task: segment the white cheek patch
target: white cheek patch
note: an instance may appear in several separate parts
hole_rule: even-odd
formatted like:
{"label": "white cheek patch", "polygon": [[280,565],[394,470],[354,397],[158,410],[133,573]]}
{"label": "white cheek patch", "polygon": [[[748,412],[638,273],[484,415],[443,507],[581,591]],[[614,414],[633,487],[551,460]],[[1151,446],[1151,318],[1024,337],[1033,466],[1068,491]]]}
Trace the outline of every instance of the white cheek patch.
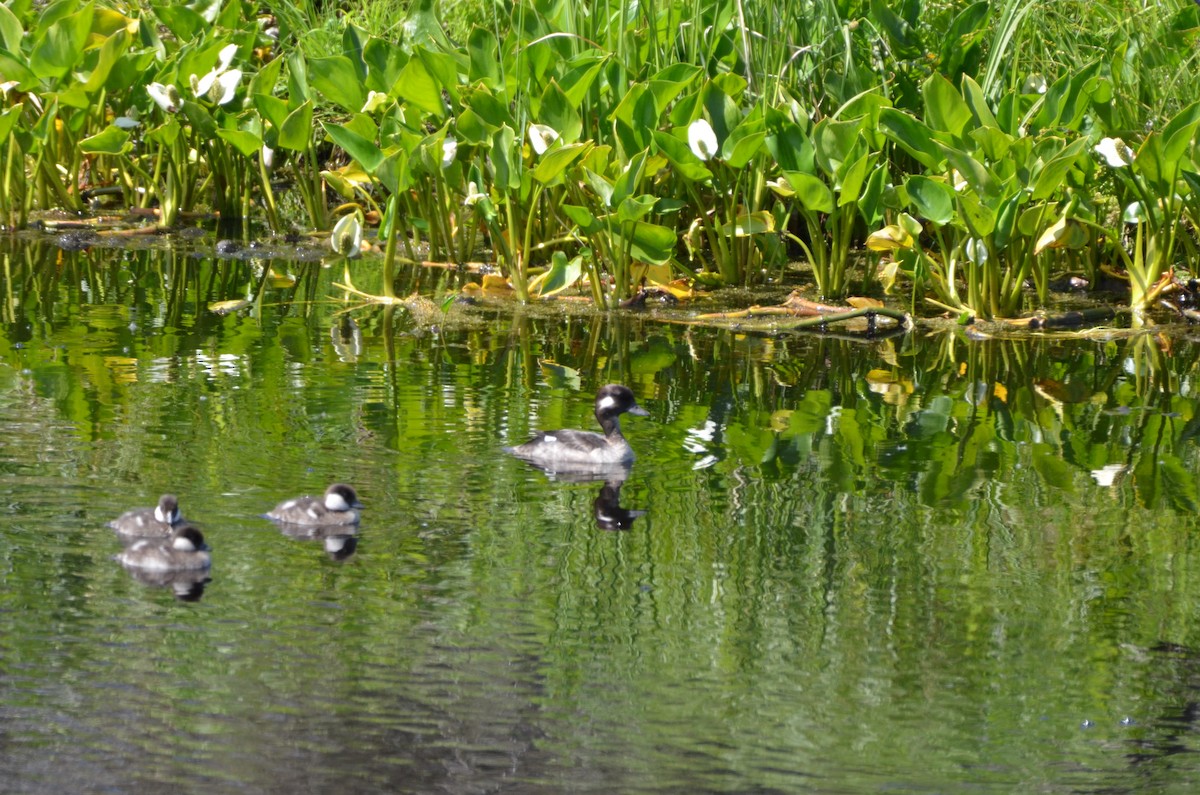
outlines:
{"label": "white cheek patch", "polygon": [[342,495],[338,493],[331,493],[325,497],[325,506],[332,511],[344,511],[349,510],[350,506]]}
{"label": "white cheek patch", "polygon": [[597,409],[606,409],[614,407],[617,403],[616,399],[609,395],[600,400],[597,405]]}
{"label": "white cheek patch", "polygon": [[194,551],[195,547],[190,539],[184,536],[180,536],[175,539],[172,545],[174,549],[186,552]]}

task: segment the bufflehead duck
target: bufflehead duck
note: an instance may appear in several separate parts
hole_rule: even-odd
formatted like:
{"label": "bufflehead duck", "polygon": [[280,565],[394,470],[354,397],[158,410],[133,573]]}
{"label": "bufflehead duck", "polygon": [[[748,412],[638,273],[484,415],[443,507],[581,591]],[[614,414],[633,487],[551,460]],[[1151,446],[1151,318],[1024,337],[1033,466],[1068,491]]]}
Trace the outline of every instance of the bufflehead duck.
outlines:
{"label": "bufflehead duck", "polygon": [[363,508],[354,489],[346,484],[332,484],[325,492],[323,498],[304,496],[285,501],[266,514],[267,518],[283,523],[297,525],[335,526],[356,524],[359,520],[359,513],[354,509]]}
{"label": "bufflehead duck", "polygon": [[210,568],[211,558],[201,533],[195,526],[183,524],[175,528],[168,539],[146,538],[135,541],[115,558],[127,567],[156,571],[199,570]]}
{"label": "bufflehead duck", "polygon": [[623,385],[610,384],[602,387],[597,394],[595,402],[595,416],[605,433],[574,430],[540,432],[523,445],[504,448],[506,452],[543,466],[565,465],[570,466],[608,466],[628,464],[634,460],[634,452],[622,434],[618,417],[625,412],[639,416],[647,416],[648,412],[637,404],[632,391]]}
{"label": "bufflehead duck", "polygon": [[156,507],[130,510],[107,524],[116,531],[120,539],[127,544],[142,538],[168,538],[176,527],[183,522],[176,496],[171,494],[164,494],[160,498]]}

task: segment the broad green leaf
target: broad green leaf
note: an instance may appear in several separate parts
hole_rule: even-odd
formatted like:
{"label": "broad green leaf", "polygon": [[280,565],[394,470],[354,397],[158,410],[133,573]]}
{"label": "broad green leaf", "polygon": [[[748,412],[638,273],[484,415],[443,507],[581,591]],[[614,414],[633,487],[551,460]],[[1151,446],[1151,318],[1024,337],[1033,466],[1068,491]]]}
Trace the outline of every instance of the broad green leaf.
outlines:
{"label": "broad green leaf", "polygon": [[63,17],[50,26],[35,44],[30,57],[29,67],[40,78],[61,78],[77,65],[82,57],[85,45],[90,32],[94,7],[89,3],[81,8],[78,12]]}
{"label": "broad green leaf", "polygon": [[814,176],[799,172],[786,172],[787,179],[795,191],[796,195],[803,207],[812,212],[827,213],[832,213],[835,208],[834,197],[833,193],[825,182]]}
{"label": "broad green leaf", "polygon": [[704,164],[690,149],[685,142],[667,132],[656,130],[652,133],[654,143],[659,152],[667,158],[676,174],[685,179],[694,182],[704,182],[712,177],[712,173]]}
{"label": "broad green leaf", "polygon": [[884,0],[870,0],[870,14],[874,21],[879,24],[887,35],[892,49],[904,58],[914,58],[922,55],[923,47],[919,34],[914,30],[907,20],[895,13]]}
{"label": "broad green leaf", "polygon": [[972,119],[971,110],[958,91],[945,77],[935,71],[924,83],[921,92],[925,107],[925,122],[934,129],[947,132],[956,138],[961,137],[966,126]]}
{"label": "broad green leaf", "polygon": [[663,226],[643,221],[633,223],[631,231],[626,224],[615,236],[629,243],[632,254],[636,259],[654,264],[663,264],[673,257],[677,240],[675,231]]}
{"label": "broad green leaf", "polygon": [[1046,200],[1059,191],[1065,181],[1067,175],[1090,142],[1085,138],[1079,138],[1063,149],[1061,153],[1043,166],[1033,187],[1031,198],[1035,201]]}
{"label": "broad green leaf", "polygon": [[277,147],[302,152],[307,150],[311,141],[313,114],[313,104],[310,99],[288,115],[279,129]]}
{"label": "broad green leaf", "polygon": [[408,154],[402,148],[387,153],[377,169],[375,175],[386,189],[394,195],[410,189],[413,183],[413,178]]}
{"label": "broad green leaf", "polygon": [[342,125],[331,123],[323,123],[324,128],[336,145],[340,147],[369,174],[373,174],[383,161],[383,154],[379,147],[372,141],[366,139]]}
{"label": "broad green leaf", "polygon": [[427,68],[424,62],[418,58],[411,58],[392,87],[392,92],[395,96],[428,113],[439,119],[443,118],[446,110],[442,98],[440,85]]}
{"label": "broad green leaf", "polygon": [[264,94],[259,93],[251,95],[254,104],[261,116],[276,128],[280,130],[288,117],[288,107],[286,102],[280,98]]}
{"label": "broad green leaf", "polygon": [[536,120],[550,127],[558,133],[563,143],[569,144],[578,141],[582,130],[582,122],[579,112],[556,82],[552,79],[542,94]]}
{"label": "broad green leaf", "polygon": [[939,226],[944,226],[954,218],[954,190],[943,181],[920,175],[913,175],[906,180],[905,185],[910,202],[918,216]]}
{"label": "broad green leaf", "polygon": [[657,201],[657,197],[647,194],[635,197],[629,197],[620,202],[617,209],[617,219],[623,223],[641,220],[652,211]]}
{"label": "broad green leaf", "polygon": [[625,169],[614,183],[612,195],[609,202],[610,206],[618,206],[624,199],[637,193],[639,185],[644,177],[645,165],[648,152],[644,150],[634,155]]}
{"label": "broad green leaf", "polygon": [[563,90],[571,104],[577,107],[581,105],[591,90],[606,61],[607,56],[587,54],[574,58],[562,76],[560,82]]}
{"label": "broad green leaf", "polygon": [[945,159],[934,138],[930,128],[907,113],[891,108],[881,108],[879,118],[879,124],[885,135],[907,152],[920,163],[928,168],[938,171],[943,170]]}
{"label": "broad green leaf", "polygon": [[565,204],[561,206],[564,215],[574,223],[579,226],[582,233],[590,235],[599,232],[602,228],[600,224],[593,214],[585,207],[575,205]]}
{"label": "broad green leaf", "polygon": [[492,137],[492,143],[490,160],[494,174],[494,183],[500,190],[517,190],[521,186],[520,163],[520,154],[513,129],[504,124]]}
{"label": "broad green leaf", "polygon": [[[254,97],[261,95],[272,96],[284,62],[283,58],[274,58],[263,66],[249,81],[247,92],[249,96]],[[291,98],[297,102],[302,102],[306,98],[298,96]]]}
{"label": "broad green leaf", "polygon": [[939,144],[940,148],[949,164],[965,179],[972,190],[984,201],[990,201],[996,197],[998,188],[994,175],[972,155],[957,148]]}
{"label": "broad green leaf", "polygon": [[600,200],[603,207],[611,207],[613,203],[614,188],[613,184],[600,174],[589,168],[584,168],[584,180]]}
{"label": "broad green leaf", "polygon": [[[968,75],[962,75],[962,92],[963,98],[971,113],[977,127],[998,128],[997,120],[991,111],[981,87]],[[981,2],[974,5],[986,7],[986,3]]]}
{"label": "broad green leaf", "polygon": [[985,237],[994,231],[996,224],[996,217],[994,211],[979,202],[974,196],[965,193],[957,195],[963,219],[967,224],[968,228],[978,237]]}
{"label": "broad green leaf", "polygon": [[755,125],[758,129],[746,129],[752,125],[743,124],[738,126],[725,141],[722,147],[723,157],[731,168],[738,169],[744,168],[762,149],[766,134],[761,124]]}
{"label": "broad green leaf", "polygon": [[789,172],[797,171],[812,174],[815,168],[815,150],[811,142],[800,126],[791,120],[786,120],[775,127],[765,140],[765,144],[782,171]]}
{"label": "broad green leaf", "polygon": [[217,129],[217,136],[234,146],[244,157],[249,157],[259,152],[263,144],[261,136],[246,130],[234,129]]}
{"label": "broad green leaf", "polygon": [[0,146],[5,143],[19,120],[24,109],[23,104],[19,103],[0,113]]}
{"label": "broad green leaf", "polygon": [[627,154],[631,156],[633,152],[644,150],[650,144],[652,131],[658,126],[658,111],[654,96],[643,82],[632,86],[612,113],[614,128]]}
{"label": "broad green leaf", "polygon": [[676,62],[658,72],[649,79],[648,86],[653,93],[658,107],[668,107],[682,94],[694,85],[697,79],[703,75],[703,69],[699,66],[680,62]]}
{"label": "broad green leaf", "polygon": [[843,174],[839,175],[840,181],[837,205],[843,206],[857,202],[867,175],[874,163],[875,155],[865,154],[857,160],[843,169]]}
{"label": "broad green leaf", "polygon": [[407,54],[398,46],[382,38],[372,37],[366,41],[361,53],[366,71],[365,82],[366,89],[388,94],[408,60]]}
{"label": "broad green leaf", "polygon": [[174,36],[177,41],[186,42],[194,41],[201,31],[207,28],[208,24],[201,15],[184,5],[170,2],[152,4],[155,15]]}
{"label": "broad green leaf", "polygon": [[351,60],[345,56],[339,55],[312,59],[309,65],[308,74],[312,86],[326,96],[330,101],[351,112],[359,113],[365,103],[366,92],[362,84],[358,79],[357,72]]}
{"label": "broad green leaf", "polygon": [[862,120],[842,121],[832,121],[824,119],[814,127],[813,138],[817,164],[829,177],[840,173],[845,162],[858,159],[857,151]]}
{"label": "broad green leaf", "polygon": [[106,39],[100,49],[96,66],[92,71],[83,88],[89,92],[96,92],[106,84],[115,64],[120,57],[127,50],[130,38],[126,30],[122,28],[114,33]]}
{"label": "broad green leaf", "polygon": [[867,181],[861,193],[858,203],[859,213],[869,228],[877,226],[883,218],[884,209],[883,200],[888,174],[888,168],[886,162],[876,166]]}
{"label": "broad green leaf", "polygon": [[18,90],[27,92],[41,88],[41,83],[38,77],[20,60],[9,52],[0,50],[0,73],[6,81],[16,81]]}
{"label": "broad green leaf", "polygon": [[469,34],[467,44],[467,52],[469,59],[468,80],[473,83],[481,82],[490,88],[497,89],[502,88],[502,77],[500,67],[500,59],[496,56],[500,51],[499,45],[492,31],[484,27],[474,26]]}
{"label": "broad green leaf", "polygon": [[553,184],[560,180],[562,175],[569,166],[583,154],[593,144],[589,143],[574,143],[556,147],[544,153],[538,160],[532,174],[533,178],[544,184]]}
{"label": "broad green leaf", "polygon": [[6,51],[13,52],[20,52],[20,47],[24,32],[19,20],[6,4],[0,4],[0,43]]}
{"label": "broad green leaf", "polygon": [[110,125],[101,132],[82,140],[78,144],[79,150],[87,154],[100,154],[117,155],[125,153],[132,146],[129,142],[130,136],[128,132],[117,127]]}

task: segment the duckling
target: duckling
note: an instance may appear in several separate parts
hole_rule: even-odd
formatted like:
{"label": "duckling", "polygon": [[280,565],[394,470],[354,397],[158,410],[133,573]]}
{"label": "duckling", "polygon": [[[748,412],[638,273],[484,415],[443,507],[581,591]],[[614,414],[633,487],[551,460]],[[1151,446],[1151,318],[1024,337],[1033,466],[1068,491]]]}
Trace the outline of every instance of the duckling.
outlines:
{"label": "duckling", "polygon": [[181,515],[176,496],[172,494],[164,494],[160,498],[156,507],[129,510],[107,524],[114,529],[122,542],[128,544],[143,538],[168,538],[176,527],[184,521]]}
{"label": "duckling", "polygon": [[143,538],[135,541],[115,557],[126,567],[163,572],[169,571],[209,569],[211,562],[211,557],[200,530],[186,523],[175,528],[169,538]]}
{"label": "duckling", "polygon": [[291,499],[279,504],[264,516],[277,522],[296,525],[335,526],[357,524],[360,517],[356,509],[363,508],[354,489],[346,484],[333,484],[327,488],[322,498],[315,498],[307,495]]}

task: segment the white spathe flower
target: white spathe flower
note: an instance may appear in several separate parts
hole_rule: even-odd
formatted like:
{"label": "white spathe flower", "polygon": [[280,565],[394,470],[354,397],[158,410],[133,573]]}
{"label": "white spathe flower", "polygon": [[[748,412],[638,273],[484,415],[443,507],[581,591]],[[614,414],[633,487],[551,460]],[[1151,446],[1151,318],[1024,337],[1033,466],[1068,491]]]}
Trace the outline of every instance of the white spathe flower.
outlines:
{"label": "white spathe flower", "polygon": [[212,89],[221,73],[216,68],[197,80],[192,75],[193,81],[192,87],[194,95],[199,99],[205,98]]}
{"label": "white spathe flower", "polygon": [[275,150],[263,144],[260,154],[261,161],[264,167],[268,170],[272,170],[274,163],[274,158]]}
{"label": "white spathe flower", "polygon": [[1089,471],[1091,476],[1100,487],[1110,487],[1114,485],[1120,476],[1124,474],[1128,468],[1122,464],[1109,464],[1101,468]]}
{"label": "white spathe flower", "polygon": [[707,120],[700,118],[693,122],[688,128],[688,143],[691,150],[699,160],[705,161],[716,155],[718,148],[718,142],[714,130]]}
{"label": "white spathe flower", "polygon": [[978,266],[984,266],[988,260],[988,250],[986,245],[982,239],[973,237],[968,240],[965,245],[965,253],[969,261]]}
{"label": "white spathe flower", "polygon": [[218,57],[218,63],[217,70],[222,73],[229,68],[237,52],[238,48],[236,44],[230,44],[220,50]]}
{"label": "white spathe flower", "polygon": [[223,73],[217,79],[217,84],[220,90],[219,95],[216,100],[216,104],[221,105],[227,104],[234,99],[242,74],[241,70],[234,69]]}
{"label": "white spathe flower", "polygon": [[166,85],[155,82],[148,85],[146,90],[153,101],[166,112],[174,114],[182,108],[182,101],[178,89],[173,85]]}
{"label": "white spathe flower", "polygon": [[331,235],[330,242],[332,250],[336,253],[349,258],[354,258],[360,255],[363,236],[362,225],[356,212],[351,212],[341,218],[335,225]]}
{"label": "white spathe flower", "polygon": [[535,123],[530,123],[528,130],[528,136],[530,145],[539,156],[547,151],[552,144],[560,138],[559,133],[549,126]]}
{"label": "white spathe flower", "polygon": [[1128,166],[1133,160],[1135,155],[1132,149],[1119,138],[1105,137],[1093,149],[1104,159],[1108,166],[1115,169]]}
{"label": "white spathe flower", "polygon": [[363,113],[372,113],[381,106],[388,100],[388,94],[371,90],[360,112]]}
{"label": "white spathe flower", "polygon": [[457,142],[455,138],[451,136],[447,136],[442,143],[442,155],[441,164],[442,168],[448,168],[455,161],[457,150]]}
{"label": "white spathe flower", "polygon": [[480,192],[475,181],[469,181],[466,194],[463,202],[464,206],[473,206],[477,204],[481,201],[487,198],[486,194]]}
{"label": "white spathe flower", "polygon": [[137,128],[141,123],[135,118],[124,116],[114,118],[113,125],[121,129],[128,130]]}

